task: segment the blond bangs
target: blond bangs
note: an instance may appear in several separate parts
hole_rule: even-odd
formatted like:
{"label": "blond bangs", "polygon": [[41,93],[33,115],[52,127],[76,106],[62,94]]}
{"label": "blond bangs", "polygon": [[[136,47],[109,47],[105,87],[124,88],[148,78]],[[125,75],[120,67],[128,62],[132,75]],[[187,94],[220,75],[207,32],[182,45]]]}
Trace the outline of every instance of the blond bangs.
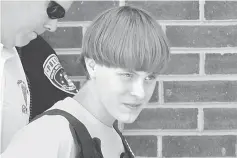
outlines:
{"label": "blond bangs", "polygon": [[95,20],[85,33],[84,42],[83,54],[87,57],[94,59],[98,64],[104,65],[108,67],[115,67],[138,71],[158,73],[162,70],[166,63],[169,57],[169,47],[165,36],[159,24],[155,20],[151,18],[149,14],[142,10],[126,6],[115,9],[111,9],[105,12]]}

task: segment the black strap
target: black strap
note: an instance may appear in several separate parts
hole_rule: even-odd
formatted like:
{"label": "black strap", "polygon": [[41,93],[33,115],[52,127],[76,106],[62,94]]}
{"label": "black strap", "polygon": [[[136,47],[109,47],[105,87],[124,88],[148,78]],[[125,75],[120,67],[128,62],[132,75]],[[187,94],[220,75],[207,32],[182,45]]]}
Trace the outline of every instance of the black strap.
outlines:
{"label": "black strap", "polygon": [[[96,157],[94,152],[93,152],[95,148],[93,140],[88,131],[86,127],[77,119],[73,116],[67,112],[59,109],[51,109],[53,110],[49,110],[35,117],[32,121],[33,121],[43,116],[44,115],[60,115],[66,118],[72,127],[75,129],[75,133],[73,135],[73,131],[72,134],[75,140],[76,140],[80,142],[81,146],[82,149],[81,149],[84,158],[94,158]],[[75,134],[76,132],[76,137],[75,139]],[[71,127],[70,130],[72,130]],[[79,136],[80,134],[80,138]]]}
{"label": "black strap", "polygon": [[[103,155],[102,155],[100,146],[97,139],[95,138],[93,138],[93,140],[84,124],[82,123],[72,115],[67,112],[63,110],[57,109],[51,109],[53,110],[49,110],[41,114],[36,116],[31,122],[43,116],[44,115],[60,115],[66,118],[70,124],[70,128],[71,132],[76,144],[79,146],[77,147],[81,147],[81,151],[83,155],[83,158],[103,158]],[[125,149],[125,153],[122,153],[121,156],[123,158],[135,158],[135,157],[127,142],[125,138],[117,127],[118,126],[114,125],[114,128],[121,138],[123,145]],[[81,158],[78,154],[76,158]],[[94,150],[95,148],[96,150],[96,151]]]}
{"label": "black strap", "polygon": [[128,142],[127,142],[125,137],[123,136],[121,132],[115,124],[114,126],[113,126],[116,131],[119,135],[120,136],[123,143],[123,145],[125,149],[125,153],[122,153],[120,157],[123,158],[128,158],[126,157],[131,158],[135,158],[135,156],[131,149],[130,148]]}

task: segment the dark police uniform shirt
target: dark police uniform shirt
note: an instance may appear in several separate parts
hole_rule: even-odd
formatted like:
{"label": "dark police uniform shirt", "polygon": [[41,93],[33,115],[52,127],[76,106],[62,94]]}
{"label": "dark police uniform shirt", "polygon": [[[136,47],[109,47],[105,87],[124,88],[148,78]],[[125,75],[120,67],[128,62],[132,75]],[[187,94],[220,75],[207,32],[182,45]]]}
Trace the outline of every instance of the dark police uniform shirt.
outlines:
{"label": "dark police uniform shirt", "polygon": [[57,101],[62,100],[67,97],[73,97],[77,92],[76,86],[74,84],[68,77],[57,56],[53,48],[39,35],[35,40],[31,41],[28,45],[17,49],[21,58],[22,64],[28,80],[29,88],[31,93],[30,120],[36,116],[36,115],[40,114],[54,105]]}

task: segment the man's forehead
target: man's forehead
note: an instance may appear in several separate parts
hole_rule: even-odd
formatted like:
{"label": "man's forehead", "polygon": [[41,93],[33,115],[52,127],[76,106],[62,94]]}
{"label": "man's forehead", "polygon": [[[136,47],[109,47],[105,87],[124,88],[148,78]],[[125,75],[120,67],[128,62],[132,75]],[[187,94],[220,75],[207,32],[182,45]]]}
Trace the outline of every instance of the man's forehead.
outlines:
{"label": "man's forehead", "polygon": [[158,75],[156,73],[150,72],[139,71],[126,69],[120,68],[114,68],[114,70],[116,70],[118,72],[128,72],[136,74],[142,76],[154,75]]}

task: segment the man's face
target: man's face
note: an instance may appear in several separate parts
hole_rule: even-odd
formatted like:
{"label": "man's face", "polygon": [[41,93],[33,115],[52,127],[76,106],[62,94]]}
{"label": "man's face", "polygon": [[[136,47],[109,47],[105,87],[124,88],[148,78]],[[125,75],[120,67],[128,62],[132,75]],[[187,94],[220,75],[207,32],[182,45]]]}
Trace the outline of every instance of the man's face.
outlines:
{"label": "man's face", "polygon": [[[16,22],[15,37],[15,46],[23,46],[28,44],[29,42],[37,37],[37,35],[41,34],[45,31],[47,30],[53,32],[57,29],[57,25],[58,19],[52,19],[48,16],[47,12],[47,8],[51,5],[48,5],[53,2],[49,1],[22,1],[15,10],[14,12],[19,16],[19,21]],[[72,1],[55,1],[57,6],[57,4],[60,6],[66,11],[71,7]]]}
{"label": "man's face", "polygon": [[147,104],[153,93],[155,87],[156,79],[156,75],[149,73],[138,71],[127,71],[123,69],[115,68],[110,68],[103,66],[98,66],[97,64],[95,79],[95,89],[98,95],[99,100],[103,105],[109,114],[114,118],[122,122],[127,123],[132,123],[137,118],[141,111]]}

